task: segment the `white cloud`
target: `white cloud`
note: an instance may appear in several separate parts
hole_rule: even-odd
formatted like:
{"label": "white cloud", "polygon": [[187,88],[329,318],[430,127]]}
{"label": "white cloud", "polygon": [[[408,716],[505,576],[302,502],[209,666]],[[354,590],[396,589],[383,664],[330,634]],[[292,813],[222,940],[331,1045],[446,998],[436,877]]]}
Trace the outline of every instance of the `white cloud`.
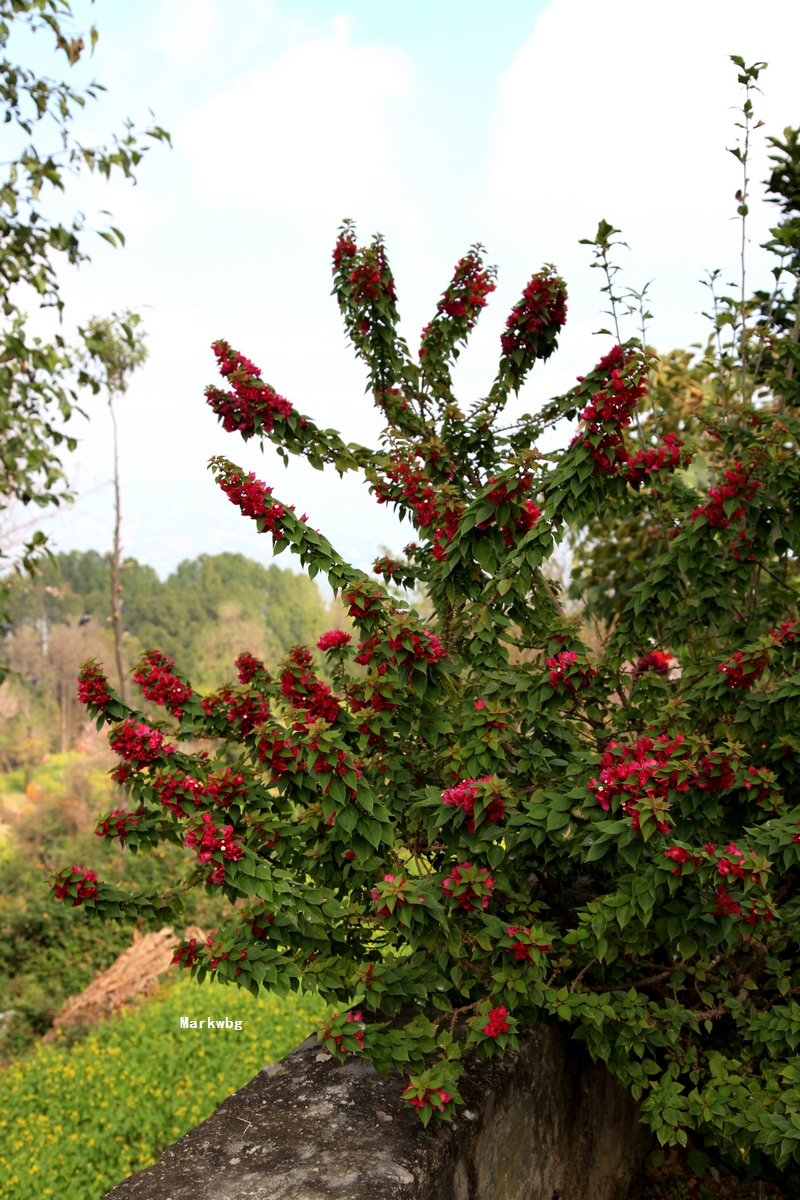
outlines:
{"label": "white cloud", "polygon": [[[633,253],[620,252],[630,285],[639,286],[653,276],[661,345],[690,341],[705,334],[698,312],[705,300],[697,281],[706,266],[736,270],[739,232],[735,222],[733,193],[740,184],[740,167],[724,149],[734,144],[733,105],[741,103],[730,53],[771,64],[762,77],[765,96],[755,96],[757,113],[768,125],[756,138],[753,177],[756,184],[767,173],[763,133],[779,134],[785,125],[800,121],[800,100],[796,87],[795,49],[800,39],[800,6],[783,0],[753,6],[744,0],[671,0],[670,4],[627,0],[553,0],[501,82],[494,157],[488,189],[488,213],[506,257],[556,261],[569,277],[576,320],[596,326],[597,290],[587,286],[588,250],[577,246],[578,237],[592,237],[601,216],[621,227]],[[764,262],[757,248],[775,211],[763,205],[752,219],[753,266]]]}
{"label": "white cloud", "polygon": [[193,184],[199,193],[214,197],[217,205],[229,201],[261,211],[286,214],[304,221],[338,221],[342,214],[381,207],[388,218],[408,208],[408,187],[397,163],[397,147],[391,120],[392,100],[409,96],[413,88],[412,70],[404,57],[385,48],[351,43],[346,22],[339,18],[333,36],[310,39],[285,52],[269,69],[254,70],[235,82],[181,122],[176,131],[176,141],[190,157]]}
{"label": "white cloud", "polygon": [[163,52],[172,68],[180,68],[197,61],[209,54],[213,47],[213,42],[224,16],[220,5],[213,0],[162,0],[152,38],[152,45]]}

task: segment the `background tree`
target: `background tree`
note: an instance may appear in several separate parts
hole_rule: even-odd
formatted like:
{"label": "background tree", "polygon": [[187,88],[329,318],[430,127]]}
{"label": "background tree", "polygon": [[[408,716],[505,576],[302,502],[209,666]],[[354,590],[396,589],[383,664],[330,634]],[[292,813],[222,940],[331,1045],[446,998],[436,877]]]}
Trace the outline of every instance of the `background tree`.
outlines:
{"label": "background tree", "polygon": [[[0,179],[0,417],[0,508],[15,502],[46,507],[71,499],[61,459],[62,449],[74,449],[77,441],[63,427],[77,410],[76,365],[66,339],[59,333],[50,341],[29,333],[28,315],[22,306],[32,299],[42,307],[53,307],[60,316],[64,307],[58,280],[58,262],[87,262],[86,227],[81,213],[66,224],[48,214],[46,196],[65,192],[69,176],[88,170],[109,178],[116,172],[135,182],[134,171],[152,141],[169,141],[169,135],[157,125],[138,133],[129,120],[107,145],[85,145],[73,132],[80,111],[104,89],[96,82],[79,92],[64,81],[44,76],[5,55],[0,60],[0,108],[7,147]],[[0,50],[6,51],[18,27],[52,35],[55,53],[63,53],[70,67],[79,61],[88,39],[93,50],[98,37],[95,28],[82,33],[73,28],[68,0],[0,0]],[[37,530],[22,557],[23,566],[29,567],[47,539]],[[121,230],[113,226],[93,231],[116,247],[125,243]]]}
{"label": "background tree", "polygon": [[130,377],[146,360],[145,331],[139,328],[141,319],[138,313],[126,311],[109,317],[92,317],[85,328],[79,330],[85,345],[86,374],[96,389],[103,389],[107,396],[113,431],[113,448],[114,528],[112,549],[110,553],[111,573],[111,619],[114,636],[115,656],[121,696],[125,699],[127,688],[123,656],[123,638],[121,565],[121,506],[117,418],[114,406],[115,399],[126,395]]}

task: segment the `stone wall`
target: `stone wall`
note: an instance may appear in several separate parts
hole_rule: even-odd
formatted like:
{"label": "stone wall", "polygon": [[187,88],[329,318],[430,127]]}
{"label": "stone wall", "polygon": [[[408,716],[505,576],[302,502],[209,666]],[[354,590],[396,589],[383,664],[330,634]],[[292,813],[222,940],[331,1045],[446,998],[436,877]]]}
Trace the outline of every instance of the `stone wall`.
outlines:
{"label": "stone wall", "polygon": [[649,1133],[637,1118],[637,1106],[601,1064],[592,1064],[578,1043],[569,1041],[560,1028],[540,1027],[521,1041],[521,1050],[502,1061],[471,1061],[460,1089],[466,1105],[450,1125],[424,1127],[400,1098],[402,1083],[396,1074],[381,1079],[370,1065],[356,1060],[340,1066],[311,1038],[280,1063],[265,1068],[246,1087],[226,1100],[211,1117],[167,1149],[153,1166],[130,1177],[107,1193],[107,1200],[402,1200],[624,1200],[649,1144]]}

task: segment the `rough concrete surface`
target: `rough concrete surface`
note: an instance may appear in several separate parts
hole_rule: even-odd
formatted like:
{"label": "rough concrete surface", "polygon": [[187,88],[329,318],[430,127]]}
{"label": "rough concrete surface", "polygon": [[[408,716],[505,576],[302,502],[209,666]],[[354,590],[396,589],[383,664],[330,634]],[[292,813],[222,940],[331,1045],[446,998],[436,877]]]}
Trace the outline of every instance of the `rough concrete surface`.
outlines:
{"label": "rough concrete surface", "polygon": [[623,1200],[649,1145],[649,1132],[638,1122],[636,1105],[602,1065],[591,1063],[582,1049],[557,1028],[541,1027],[522,1040],[520,1052],[502,1060],[471,1061],[460,1088],[466,1105],[450,1125],[424,1127],[400,1098],[402,1083],[397,1074],[381,1079],[370,1065],[359,1061],[339,1065],[310,1038],[280,1063],[264,1069],[245,1088],[228,1098],[208,1119],[166,1150],[153,1166],[128,1178],[106,1194],[110,1200]]}

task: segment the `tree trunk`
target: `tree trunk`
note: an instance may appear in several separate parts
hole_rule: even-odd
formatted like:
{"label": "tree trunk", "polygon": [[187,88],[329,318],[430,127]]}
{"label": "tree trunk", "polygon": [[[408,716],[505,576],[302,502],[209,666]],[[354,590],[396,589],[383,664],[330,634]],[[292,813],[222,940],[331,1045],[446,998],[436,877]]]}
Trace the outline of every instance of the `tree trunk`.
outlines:
{"label": "tree trunk", "polygon": [[122,700],[126,703],[126,682],[123,658],[122,589],[120,577],[121,563],[121,544],[120,540],[121,510],[118,453],[118,441],[117,426],[112,399],[109,403],[113,429],[114,465],[114,487],[115,517],[113,549],[110,555],[111,565],[111,609],[116,663],[119,681],[119,693]]}
{"label": "tree trunk", "polygon": [[66,753],[70,747],[69,712],[70,704],[70,674],[67,668],[63,666],[60,684],[60,732],[61,752]]}

